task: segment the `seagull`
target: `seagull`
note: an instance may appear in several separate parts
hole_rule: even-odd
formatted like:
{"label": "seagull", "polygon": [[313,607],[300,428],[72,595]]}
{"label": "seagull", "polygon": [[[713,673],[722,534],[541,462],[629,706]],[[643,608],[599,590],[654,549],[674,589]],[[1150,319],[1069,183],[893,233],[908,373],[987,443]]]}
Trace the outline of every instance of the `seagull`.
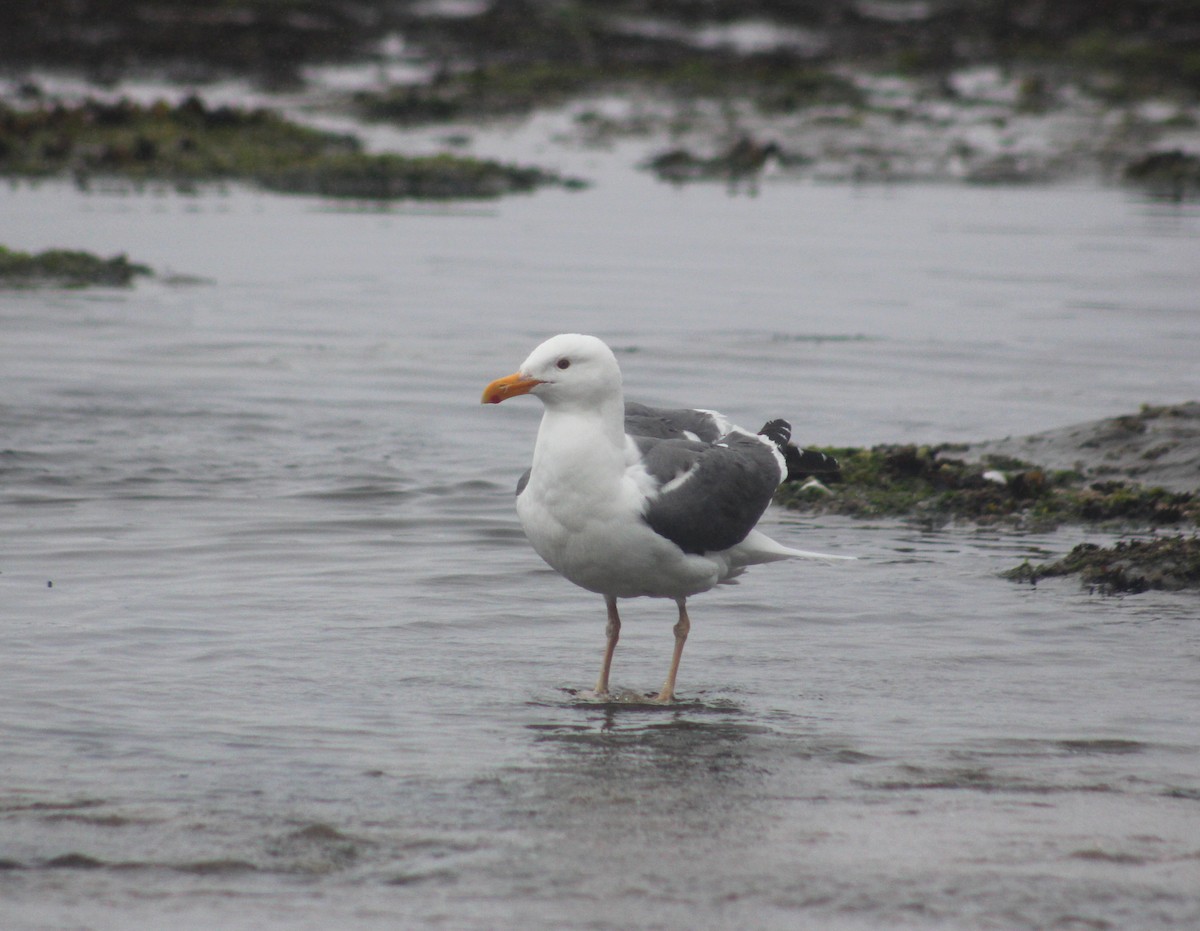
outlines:
{"label": "seagull", "polygon": [[[788,471],[784,452],[790,448],[790,424],[772,419],[756,434],[736,427],[715,411],[655,408],[624,400],[620,367],[610,347],[594,336],[561,333],[537,346],[514,374],[492,381],[483,391],[481,402],[495,404],[527,393],[543,401],[544,409],[530,467],[517,483],[516,509],[525,533],[536,553],[568,581],[604,597],[607,610],[606,645],[594,695],[608,698],[610,669],[621,628],[617,599],[645,596],[674,599],[678,608],[674,649],[667,677],[655,701],[672,703],[680,660],[690,628],[686,599],[736,578],[751,565],[792,558],[846,559],[785,547],[754,528]],[[832,458],[806,451],[802,457],[810,466],[819,459],[837,465]]]}

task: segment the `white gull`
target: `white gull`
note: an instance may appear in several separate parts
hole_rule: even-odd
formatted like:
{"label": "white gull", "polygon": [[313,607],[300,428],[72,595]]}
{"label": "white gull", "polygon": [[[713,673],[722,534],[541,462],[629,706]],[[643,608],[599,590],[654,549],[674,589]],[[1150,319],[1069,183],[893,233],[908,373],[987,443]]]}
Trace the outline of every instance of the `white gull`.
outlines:
{"label": "white gull", "polygon": [[607,345],[595,337],[563,333],[537,346],[515,374],[490,382],[481,401],[493,404],[526,393],[539,398],[545,406],[531,466],[517,485],[517,513],[535,552],[569,581],[605,597],[608,615],[606,647],[595,694],[608,696],[610,666],[621,628],[617,599],[642,596],[674,598],[678,607],[674,653],[658,702],[672,702],[680,658],[690,627],[685,599],[736,577],[751,565],[797,557],[827,559],[849,558],[792,549],[776,542],[754,528],[785,476],[790,425],[773,419],[757,434],[740,429],[712,411],[656,409],[624,401],[619,363]]}

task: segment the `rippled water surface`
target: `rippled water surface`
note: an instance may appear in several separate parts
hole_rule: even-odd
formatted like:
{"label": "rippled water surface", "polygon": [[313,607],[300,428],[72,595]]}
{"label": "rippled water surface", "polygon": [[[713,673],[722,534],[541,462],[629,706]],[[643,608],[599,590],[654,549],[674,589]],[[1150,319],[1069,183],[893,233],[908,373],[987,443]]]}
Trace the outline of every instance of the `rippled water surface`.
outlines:
{"label": "rippled water surface", "polygon": [[[1147,206],[1102,189],[855,188],[776,184],[754,199],[612,173],[595,189],[464,207],[356,210],[285,197],[83,194],[57,187],[0,191],[5,245],[28,250],[64,245],[132,256],[161,273],[128,291],[0,293],[0,907],[4,928],[880,928],[1169,928],[1200,924],[1200,631],[1194,594],[1100,598],[1070,581],[1017,588],[997,572],[1103,535],[1074,529],[1039,536],[767,514],[766,530],[789,545],[860,556],[850,564],[774,564],[694,601],[677,707],[586,703],[573,693],[594,681],[603,640],[603,603],[546,570],[523,541],[511,500],[538,425],[536,401],[481,407],[482,385],[513,370],[541,337],[565,330],[595,332],[617,347],[631,396],[717,408],[748,424],[783,415],[809,444],[965,440],[1024,433],[1200,396],[1200,217],[1185,209]],[[672,604],[628,603],[614,684],[633,691],[657,688],[670,658]]]}

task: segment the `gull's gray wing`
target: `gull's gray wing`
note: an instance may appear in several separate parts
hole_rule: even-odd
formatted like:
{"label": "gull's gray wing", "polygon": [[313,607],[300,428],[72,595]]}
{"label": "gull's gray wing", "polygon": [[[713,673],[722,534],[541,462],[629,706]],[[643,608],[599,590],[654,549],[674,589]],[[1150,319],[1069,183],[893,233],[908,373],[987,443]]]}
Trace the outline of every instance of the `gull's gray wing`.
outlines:
{"label": "gull's gray wing", "polygon": [[710,444],[682,439],[660,439],[652,437],[634,437],[646,470],[657,485],[656,491],[648,497],[643,517],[652,529],[689,553],[697,554],[727,549],[742,541],[749,534],[769,504],[785,472],[769,439],[735,431]]}
{"label": "gull's gray wing", "polygon": [[[627,400],[625,407],[625,432],[632,436],[665,439],[682,439],[697,440],[707,443],[715,443],[733,427],[719,412],[677,408],[658,408]],[[779,445],[788,466],[787,481],[794,481],[813,476],[819,476],[827,480],[839,478],[840,466],[836,458],[820,452],[799,448],[790,442],[786,441]]]}
{"label": "gull's gray wing", "polygon": [[713,412],[699,410],[675,408],[658,408],[630,401],[625,403],[625,432],[635,437],[696,440],[706,443],[716,443],[731,427],[723,418]]}

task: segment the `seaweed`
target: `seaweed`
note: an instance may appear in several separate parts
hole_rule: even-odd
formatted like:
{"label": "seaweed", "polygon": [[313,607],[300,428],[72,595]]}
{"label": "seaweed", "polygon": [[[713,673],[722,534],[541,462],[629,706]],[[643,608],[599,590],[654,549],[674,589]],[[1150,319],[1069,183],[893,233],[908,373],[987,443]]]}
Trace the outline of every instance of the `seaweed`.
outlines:
{"label": "seaweed", "polygon": [[149,276],[153,274],[148,267],[130,262],[124,254],[106,259],[81,251],[55,249],[33,254],[15,251],[0,246],[0,287],[25,288],[50,286],[57,287],[80,288],[91,285],[127,287],[139,276]]}
{"label": "seaweed", "polygon": [[1179,492],[1122,481],[1090,482],[1074,470],[1051,470],[1012,457],[988,456],[975,464],[954,457],[952,446],[883,445],[870,448],[820,448],[841,462],[840,480],[822,486],[787,482],[777,494],[777,501],[790,509],[865,518],[900,517],[935,527],[962,520],[983,525],[1005,525],[1028,529],[1047,529],[1066,523],[1150,527],[1179,526],[1200,523],[1200,496],[1194,493]]}
{"label": "seaweed", "polygon": [[207,106],[201,98],[192,95],[177,106],[161,101],[146,106],[122,98],[112,103],[90,98],[75,107],[56,104],[20,109],[0,103],[0,174],[21,177],[45,177],[71,172],[81,184],[93,176],[115,176],[144,180],[184,180],[193,181],[233,179],[302,159],[359,151],[356,139],[299,126],[268,110]]}
{"label": "seaweed", "polygon": [[537,58],[481,64],[461,71],[437,73],[429,82],[356,93],[352,99],[360,114],[367,119],[413,124],[529,113],[535,108],[556,105],[587,93],[638,88],[654,90],[682,100],[748,98],[764,113],[786,113],[817,104],[863,105],[864,95],[850,79],[782,55],[739,56],[695,52],[687,55],[669,55],[651,59],[619,59],[607,64],[577,59],[561,61]]}
{"label": "seaweed", "polygon": [[1140,185],[1153,197],[1178,202],[1200,194],[1200,157],[1174,148],[1173,150],[1151,152],[1127,164],[1123,172],[1123,178],[1128,183]]}
{"label": "seaweed", "polygon": [[1200,588],[1200,537],[1178,535],[1146,540],[1123,540],[1105,548],[1091,543],[1078,544],[1064,557],[1052,563],[1034,565],[1027,561],[1002,575],[1008,579],[1033,585],[1045,578],[1078,575],[1083,584],[1103,594],[1135,594],[1151,590],[1177,591]]}
{"label": "seaweed", "polygon": [[530,191],[548,184],[579,185],[536,168],[525,168],[492,161],[446,155],[411,157],[392,154],[348,154],[313,159],[258,172],[255,178],[267,189],[292,193],[373,200],[420,199],[494,198],[505,194]]}
{"label": "seaweed", "polygon": [[[970,63],[1049,65],[1091,75],[1095,90],[1117,102],[1171,91],[1195,97],[1200,78],[1200,58],[1195,39],[1200,22],[1200,5],[1178,0],[1145,0],[1126,4],[1060,0],[1053,4],[991,0],[943,0],[937,3],[847,3],[843,0],[782,3],[777,0],[657,0],[579,0],[551,3],[528,0],[494,0],[449,16],[440,5],[364,0],[226,0],[218,4],[198,4],[191,0],[157,0],[139,5],[97,0],[8,0],[0,6],[0,59],[16,69],[34,63],[81,69],[103,83],[157,68],[192,83],[233,73],[251,76],[272,87],[301,84],[306,64],[367,59],[377,53],[380,36],[399,34],[434,61],[582,63],[614,74],[648,62],[660,68],[687,58],[720,61],[725,48],[699,48],[687,36],[698,27],[749,20],[799,29],[817,38],[806,49],[788,54],[792,68],[854,62],[935,76]],[[654,23],[659,29],[637,29],[638,21]],[[753,56],[725,54],[725,62]]]}
{"label": "seaweed", "polygon": [[302,66],[313,62],[344,61],[367,54],[392,20],[386,5],[352,0],[234,0],[210,4],[184,0],[154,0],[148,3],[123,3],[110,0],[8,0],[0,6],[0,58],[13,67],[33,63],[82,69],[97,82],[109,82],[153,68],[167,69],[177,78],[190,81],[209,80],[227,74],[249,74],[268,87],[295,86],[302,81]]}
{"label": "seaweed", "polygon": [[174,106],[162,101],[145,106],[125,99],[110,103],[91,98],[72,108],[59,104],[20,109],[0,103],[0,176],[33,178],[71,175],[82,188],[98,177],[118,177],[138,183],[159,181],[185,186],[208,182],[243,181],[279,191],[372,199],[419,198],[487,198],[549,185],[580,186],[579,182],[534,168],[445,155],[418,157],[364,153],[356,137],[318,130],[292,123],[271,110],[208,106],[195,95]]}

